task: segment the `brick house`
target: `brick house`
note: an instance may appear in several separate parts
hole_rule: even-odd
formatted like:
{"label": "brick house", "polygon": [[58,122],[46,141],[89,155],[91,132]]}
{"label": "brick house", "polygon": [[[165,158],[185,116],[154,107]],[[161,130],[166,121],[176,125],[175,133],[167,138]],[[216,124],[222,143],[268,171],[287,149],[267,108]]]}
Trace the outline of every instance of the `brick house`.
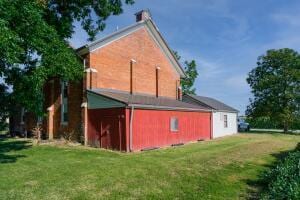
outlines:
{"label": "brick house", "polygon": [[75,139],[84,138],[85,144],[99,147],[124,151],[135,151],[184,143],[192,141],[210,139],[212,134],[211,121],[211,111],[209,107],[182,102],[182,94],[180,84],[180,78],[185,76],[184,71],[170,49],[152,20],[149,12],[144,10],[136,14],[136,23],[99,40],[93,42],[77,49],[77,53],[82,57],[85,74],[82,81],[66,83],[57,78],[49,80],[44,88],[45,98],[45,110],[47,110],[47,117],[44,121],[43,128],[49,139],[58,138],[65,132],[71,133]]}

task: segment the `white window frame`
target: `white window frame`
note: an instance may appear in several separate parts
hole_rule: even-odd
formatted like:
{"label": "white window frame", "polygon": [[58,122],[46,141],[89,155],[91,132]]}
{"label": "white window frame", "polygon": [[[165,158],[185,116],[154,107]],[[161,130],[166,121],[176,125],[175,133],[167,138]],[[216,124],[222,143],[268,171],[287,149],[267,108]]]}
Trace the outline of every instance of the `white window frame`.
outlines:
{"label": "white window frame", "polygon": [[228,128],[228,115],[226,114],[225,113],[223,117],[224,119],[224,128]]}
{"label": "white window frame", "polygon": [[[171,117],[170,120],[170,131],[172,132],[176,132],[174,133],[179,132],[179,119],[176,117]],[[177,122],[177,126],[176,128],[176,124]]]}
{"label": "white window frame", "polygon": [[[65,95],[65,87],[69,87],[68,86],[68,82],[64,81],[59,82],[61,83],[61,95],[60,93],[61,99],[61,124],[63,125],[67,125],[68,123],[68,116],[66,120],[65,118],[65,113],[69,114],[68,111],[68,94]],[[67,89],[67,94],[68,92],[68,88]],[[66,108],[66,113],[65,111]]]}

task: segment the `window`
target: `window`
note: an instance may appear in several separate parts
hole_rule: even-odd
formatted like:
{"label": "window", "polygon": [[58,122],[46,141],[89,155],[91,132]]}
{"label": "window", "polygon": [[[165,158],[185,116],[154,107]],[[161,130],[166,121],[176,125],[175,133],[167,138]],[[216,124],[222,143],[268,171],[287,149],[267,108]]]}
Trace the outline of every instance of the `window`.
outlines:
{"label": "window", "polygon": [[224,115],[224,128],[227,128],[228,126],[228,122],[227,115]]}
{"label": "window", "polygon": [[180,129],[179,128],[178,118],[172,117],[170,121],[170,128],[172,132],[176,132]]}
{"label": "window", "polygon": [[63,123],[67,123],[68,121],[68,83],[64,81],[61,81],[61,122]]}
{"label": "window", "polygon": [[43,120],[44,119],[40,116],[38,116],[37,120],[37,124],[40,124],[38,125],[42,124]]}

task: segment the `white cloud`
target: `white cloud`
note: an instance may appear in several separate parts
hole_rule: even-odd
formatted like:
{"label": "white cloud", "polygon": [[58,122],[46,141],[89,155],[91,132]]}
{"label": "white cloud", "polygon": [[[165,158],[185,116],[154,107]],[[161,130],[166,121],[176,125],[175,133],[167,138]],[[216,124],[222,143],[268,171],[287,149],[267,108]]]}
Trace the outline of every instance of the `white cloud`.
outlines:
{"label": "white cloud", "polygon": [[219,64],[218,63],[203,59],[200,58],[196,60],[199,73],[199,77],[202,78],[206,79],[218,76],[219,75],[224,71],[222,66]]}

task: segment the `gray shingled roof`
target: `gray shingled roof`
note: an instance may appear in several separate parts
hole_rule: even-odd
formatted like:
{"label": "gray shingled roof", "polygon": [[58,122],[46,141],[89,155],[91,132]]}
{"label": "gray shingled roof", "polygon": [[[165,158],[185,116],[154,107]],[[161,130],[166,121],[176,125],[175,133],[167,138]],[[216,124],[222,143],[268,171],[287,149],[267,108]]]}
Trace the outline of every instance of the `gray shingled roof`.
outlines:
{"label": "gray shingled roof", "polygon": [[211,111],[212,109],[208,107],[199,105],[196,105],[177,100],[169,98],[163,97],[158,97],[150,95],[140,94],[133,94],[133,95],[127,92],[119,91],[115,90],[99,89],[91,89],[93,90],[88,90],[88,91],[120,102],[125,104],[129,106],[133,105],[137,107],[152,108],[158,109],[191,110],[196,110]]}
{"label": "gray shingled roof", "polygon": [[185,95],[184,99],[186,96],[189,97],[203,105],[206,105],[215,110],[223,111],[238,112],[238,110],[227,105],[213,98],[208,97],[200,96],[189,94],[187,95]]}

